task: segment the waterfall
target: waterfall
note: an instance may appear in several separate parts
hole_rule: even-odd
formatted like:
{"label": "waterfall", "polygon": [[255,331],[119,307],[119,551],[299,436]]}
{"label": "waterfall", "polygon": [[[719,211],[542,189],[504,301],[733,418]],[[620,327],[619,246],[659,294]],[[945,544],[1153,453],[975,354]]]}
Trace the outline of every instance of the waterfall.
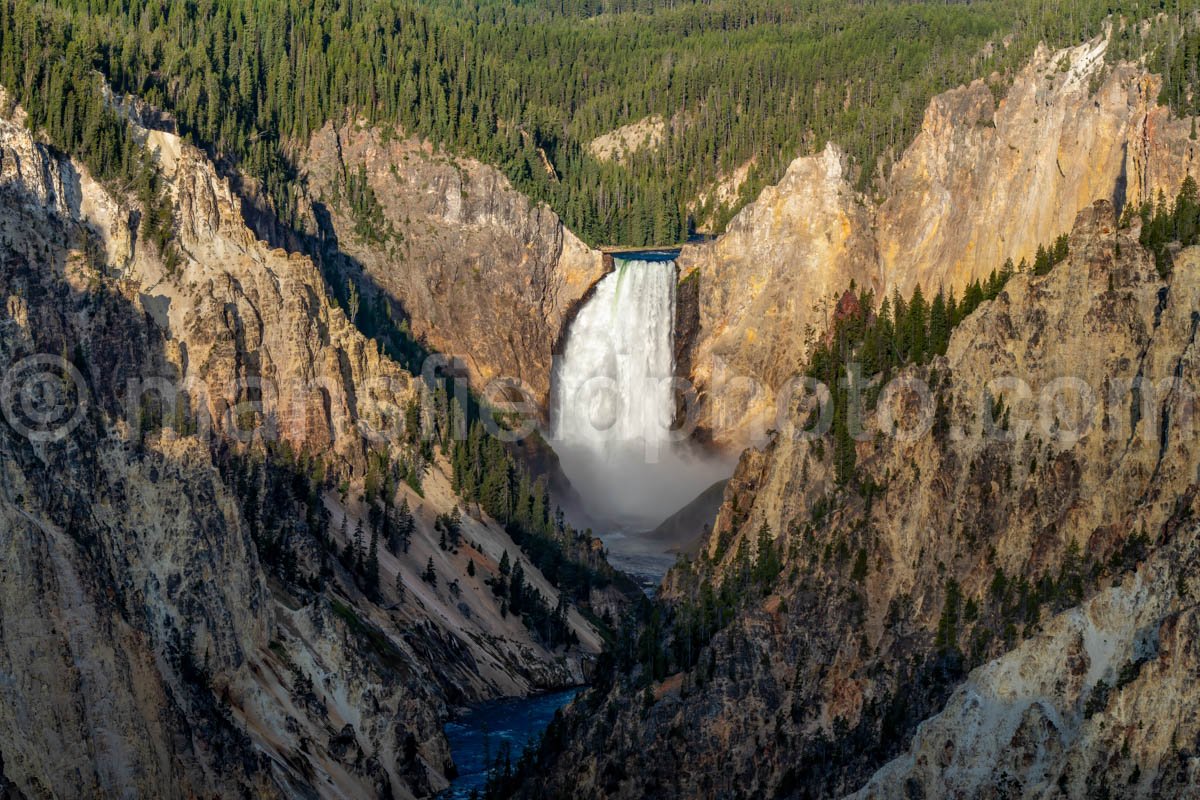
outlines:
{"label": "waterfall", "polygon": [[565,352],[556,359],[552,378],[551,439],[566,474],[583,498],[588,516],[637,529],[652,527],[728,473],[728,465],[697,457],[671,428],[676,408],[673,359],[676,273],[673,260],[617,260],[616,270],[602,279],[569,328]]}
{"label": "waterfall", "polygon": [[674,409],[673,389],[668,382],[673,375],[673,344],[675,289],[674,262],[618,261],[616,270],[601,280],[589,302],[581,309],[569,331],[566,350],[559,362],[553,400],[555,439],[572,444],[586,444],[607,451],[613,448],[648,447],[654,457],[664,442]]}

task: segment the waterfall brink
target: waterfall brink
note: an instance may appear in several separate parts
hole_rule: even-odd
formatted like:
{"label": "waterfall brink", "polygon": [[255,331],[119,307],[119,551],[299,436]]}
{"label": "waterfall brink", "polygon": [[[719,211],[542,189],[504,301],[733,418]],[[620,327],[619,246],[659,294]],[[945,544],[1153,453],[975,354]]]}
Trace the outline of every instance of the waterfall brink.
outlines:
{"label": "waterfall brink", "polygon": [[555,362],[551,402],[552,441],[568,477],[584,499],[588,516],[634,529],[651,528],[716,481],[728,476],[728,464],[697,457],[671,428],[676,408],[673,358],[676,270],[673,260],[617,260],[617,269],[603,278],[570,327],[565,351]]}

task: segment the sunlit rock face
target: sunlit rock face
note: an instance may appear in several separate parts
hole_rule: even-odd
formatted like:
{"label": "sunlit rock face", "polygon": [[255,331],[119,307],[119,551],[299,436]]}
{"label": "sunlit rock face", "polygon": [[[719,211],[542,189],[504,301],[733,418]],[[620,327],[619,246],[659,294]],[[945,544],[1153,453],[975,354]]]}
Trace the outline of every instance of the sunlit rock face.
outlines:
{"label": "sunlit rock face", "polygon": [[1188,120],[1174,120],[1156,101],[1160,79],[1131,64],[1105,65],[1106,41],[1102,39],[1060,51],[1039,50],[998,103],[983,79],[933,98],[919,134],[870,198],[855,192],[835,147],[794,162],[783,179],[735,217],[726,234],[712,242],[686,247],[679,259],[682,274],[698,281],[698,328],[681,347],[703,400],[706,422],[716,442],[740,444],[757,438],[777,421],[773,391],[804,365],[814,339],[826,327],[838,296],[851,284],[889,294],[897,288],[907,297],[918,284],[930,296],[940,287],[961,293],[965,284],[1001,268],[1006,259],[1032,261],[1037,248],[1068,232],[1078,212],[1100,198],[1117,206],[1176,195],[1184,176],[1196,171],[1197,149]]}
{"label": "sunlit rock face", "polygon": [[824,329],[836,294],[844,290],[852,279],[864,287],[877,284],[870,207],[854,192],[849,179],[847,158],[832,144],[820,154],[795,160],[780,183],[764,190],[760,197],[736,216],[723,236],[708,244],[684,247],[678,262],[683,281],[697,283],[698,324],[682,353],[700,392],[699,419],[702,430],[721,444],[739,445],[768,428],[774,389],[801,367],[813,341]]}

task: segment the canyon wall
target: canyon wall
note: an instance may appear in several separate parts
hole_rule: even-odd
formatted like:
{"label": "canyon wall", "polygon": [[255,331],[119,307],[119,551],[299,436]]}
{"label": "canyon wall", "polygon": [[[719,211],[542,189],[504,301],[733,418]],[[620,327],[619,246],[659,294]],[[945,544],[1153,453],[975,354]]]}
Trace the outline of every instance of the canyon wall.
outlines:
{"label": "canyon wall", "polygon": [[854,193],[832,145],[821,154],[796,159],[779,185],[770,188],[735,218],[726,234],[711,242],[685,247],[680,259],[682,273],[699,280],[700,329],[686,346],[692,377],[701,393],[700,424],[717,443],[735,446],[758,440],[775,424],[774,390],[803,368],[813,340],[826,327],[838,295],[853,282],[880,295],[898,290],[907,297],[918,284],[929,298],[940,286],[961,296],[965,284],[1001,268],[1006,259],[1032,261],[1037,249],[1069,230],[1076,214],[1098,198],[1122,205],[1156,199],[1160,191],[1172,200],[1184,176],[1195,171],[1197,151],[1189,120],[1173,120],[1166,109],[1155,106],[1160,80],[1135,64],[1105,62],[1106,39],[1059,51],[1040,49],[998,102],[984,79],[933,98],[917,137],[896,163],[875,197]]}
{"label": "canyon wall", "polygon": [[698,324],[687,329],[694,336],[690,347],[684,346],[679,362],[690,366],[690,377],[700,390],[699,423],[723,444],[757,426],[762,434],[761,415],[770,414],[773,397],[770,391],[795,373],[817,336],[822,334],[833,312],[832,300],[854,280],[863,287],[877,284],[870,207],[857,196],[849,182],[847,158],[832,144],[819,155],[795,159],[779,184],[766,188],[755,202],[741,211],[731,222],[725,234],[710,243],[685,246],[678,260],[681,277],[697,293]]}
{"label": "canyon wall", "polygon": [[[168,132],[135,129],[159,162],[175,224],[167,251],[141,237],[139,203],[93,180],[82,166],[44,147],[24,126],[19,108],[14,119],[0,119],[0,361],[6,379],[0,441],[0,548],[5,556],[0,621],[0,787],[23,796],[428,796],[446,785],[450,761],[442,726],[454,705],[579,683],[601,643],[595,629],[572,607],[567,619],[580,644],[546,648],[515,615],[506,615],[484,581],[497,577],[505,553],[553,608],[558,593],[496,521],[464,515],[461,547],[442,548],[439,517],[458,506],[443,459],[423,465],[422,493],[401,484],[394,502],[408,502],[415,521],[409,548],[379,550],[380,596],[372,600],[336,556],[372,516],[361,498],[368,464],[380,454],[411,461],[403,410],[422,396],[420,382],[378,352],[332,301],[312,260],[264,245],[245,227],[237,196],[199,152]],[[43,431],[31,397],[62,397],[70,414]],[[428,563],[441,580],[422,581]]]}
{"label": "canyon wall", "polygon": [[[940,285],[960,291],[972,279],[985,278],[1008,258],[1032,261],[1039,244],[1049,246],[1058,235],[1068,232],[1077,212],[1099,198],[1117,204],[1141,202],[1138,182],[1127,188],[1129,166],[1142,146],[1145,116],[1154,108],[1160,82],[1132,64],[1105,64],[1106,39],[1057,52],[1041,48],[1017,75],[999,105],[983,79],[935,97],[927,109],[920,133],[892,170],[877,215],[879,262],[885,289],[898,288],[906,297],[917,284],[932,292]],[[1168,191],[1172,198],[1178,190],[1178,183]]]}
{"label": "canyon wall", "polygon": [[473,385],[482,390],[495,377],[520,378],[542,410],[548,397],[552,355],[579,300],[608,271],[601,253],[585,246],[547,206],[534,203],[513,189],[500,171],[470,159],[450,157],[413,138],[396,138],[361,124],[327,125],[315,135],[300,158],[320,235],[335,238],[340,251],[351,258],[352,268],[398,303],[398,312],[409,321],[413,335],[438,352],[464,359]]}

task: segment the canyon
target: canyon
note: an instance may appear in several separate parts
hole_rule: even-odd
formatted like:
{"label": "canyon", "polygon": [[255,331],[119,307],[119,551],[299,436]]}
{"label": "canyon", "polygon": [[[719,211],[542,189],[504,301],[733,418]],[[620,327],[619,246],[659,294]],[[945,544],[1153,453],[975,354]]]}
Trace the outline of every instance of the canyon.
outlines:
{"label": "canyon", "polygon": [[[906,391],[881,400],[857,446],[859,482],[873,488],[865,497],[840,485],[823,440],[802,436],[812,407],[800,401],[764,449],[743,456],[700,559],[669,572],[660,595],[686,620],[709,587],[744,581],[747,559],[763,552],[763,531],[783,555],[780,579],[718,629],[696,665],[634,692],[619,680],[569,718],[525,796],[558,796],[571,789],[578,797],[835,796],[895,797],[917,784],[930,796],[967,796],[1003,785],[1016,797],[1056,784],[1073,796],[1102,782],[1133,796],[1177,795],[1189,784],[1190,751],[1173,749],[1194,735],[1189,712],[1164,714],[1146,731],[1131,731],[1137,711],[1164,702],[1159,689],[1187,707],[1191,692],[1169,690],[1194,663],[1185,631],[1195,611],[1188,565],[1196,553],[1194,399],[1200,248],[1183,250],[1164,281],[1133,229],[1119,228],[1112,204],[1100,201],[1081,212],[1070,237],[1071,257],[1046,276],[1019,275],[953,333],[948,354],[898,377],[937,387],[934,432],[912,437],[885,434],[882,425],[918,426],[926,410]],[[988,431],[987,388],[1006,376],[1020,376],[1034,391],[1002,395],[1014,422],[999,435]],[[1062,418],[1039,411],[1039,396],[1063,376],[1093,389],[1103,405],[1081,409],[1076,393],[1063,398]],[[1052,591],[1033,613],[1017,600],[1047,575],[1055,585],[1077,586],[1085,606]],[[1147,414],[1130,413],[1131,396],[1110,393],[1141,375],[1157,392],[1142,396]],[[913,738],[911,754],[896,750],[926,717]],[[1139,564],[1137,547],[1155,555]],[[971,665],[980,666],[953,695]]]}
{"label": "canyon", "polygon": [[[985,80],[933,99],[921,132],[873,199],[852,190],[847,162],[835,146],[795,161],[784,180],[742,211],[717,241],[685,247],[678,261],[698,325],[681,347],[717,445],[758,444],[743,454],[698,557],[669,571],[659,592],[667,612],[646,624],[677,668],[660,677],[655,658],[633,658],[576,706],[543,746],[521,796],[629,797],[863,797],[1183,796],[1194,789],[1193,698],[1182,677],[1195,667],[1192,626],[1198,468],[1193,427],[1200,248],[1173,249],[1170,273],[1163,275],[1142,243],[1142,220],[1121,210],[1174,195],[1195,166],[1191,124],[1156,105],[1158,79],[1134,64],[1105,64],[1101,40],[1060,52],[1040,51],[998,103]],[[1024,267],[952,333],[946,355],[900,372],[855,437],[852,486],[838,475],[828,438],[805,435],[817,413],[812,396],[785,396],[780,407],[770,390],[801,372],[815,347],[862,310],[842,294],[855,286],[888,298],[895,291],[955,289],[1033,255],[1068,233],[1068,257],[1042,276]],[[768,559],[779,558],[778,578],[757,595],[747,578]],[[729,613],[720,610],[727,585],[749,596]],[[709,641],[688,638],[715,615],[722,619]],[[926,386],[926,401],[903,387]]]}
{"label": "canyon", "polygon": [[[410,543],[379,552],[380,595],[371,597],[329,551],[349,548],[380,506],[362,497],[376,462],[421,463],[404,409],[428,402],[430,391],[359,332],[332,300],[312,259],[265,245],[245,226],[240,198],[201,153],[167,130],[136,130],[157,158],[175,220],[175,251],[161,251],[139,235],[137,202],[93,181],[86,169],[37,142],[18,109],[0,124],[0,273],[6,305],[0,351],[9,380],[26,373],[34,391],[50,382],[74,401],[72,417],[48,432],[7,405],[2,440],[5,573],[0,651],[4,674],[0,733],[3,785],[18,796],[187,796],[249,793],[258,796],[426,796],[446,785],[452,767],[442,725],[456,706],[581,683],[602,643],[595,624],[568,602],[565,619],[578,645],[546,646],[517,616],[505,615],[487,585],[511,564],[552,606],[559,593],[501,525],[457,498],[444,459],[425,460],[420,488],[400,483],[394,505],[413,509]],[[442,519],[462,507],[461,544],[446,549]],[[622,593],[597,587],[596,602],[621,608]],[[595,569],[609,571],[598,551],[582,542]]]}
{"label": "canyon", "polygon": [[[1044,793],[1180,796],[1195,788],[1197,490],[1200,468],[1194,425],[1200,285],[1200,247],[1172,247],[1167,271],[1143,243],[1141,218],[1122,211],[1175,193],[1197,169],[1193,124],[1157,104],[1160,80],[1141,65],[1110,60],[1103,37],[1060,51],[1041,48],[1002,91],[995,75],[934,97],[917,136],[865,194],[837,142],[799,158],[713,241],[687,244],[671,266],[626,262],[583,244],[548,207],[523,197],[497,169],[349,114],[296,145],[297,220],[285,226],[255,187],[128,102],[136,138],[156,159],[175,223],[165,248],[142,236],[140,200],[49,147],[2,95],[0,126],[0,368],[36,376],[27,391],[73,395],[75,415],[52,436],[40,436],[37,415],[1,426],[0,791],[15,796],[434,796],[455,774],[443,725],[477,702],[591,684],[553,724],[515,792],[526,797],[1013,797]],[[648,602],[607,560],[604,541],[556,519],[551,505],[572,495],[548,435],[571,433],[555,395],[609,369],[606,331],[639,358],[634,378],[672,370],[695,386],[696,443],[738,464],[723,493],[709,476],[687,492],[716,516],[676,513],[670,538],[685,553]],[[899,385],[930,390],[874,394],[845,480],[829,437],[805,436],[816,408],[810,395],[776,395],[842,327],[870,321],[853,293],[957,292],[1066,235],[1068,253],[1045,275],[1022,269],[952,331],[945,353],[898,370]],[[552,495],[535,494],[543,540],[487,513],[446,432],[457,421],[424,366],[459,361],[476,401],[522,400],[545,434],[496,452],[514,460],[513,484],[543,474]],[[552,608],[567,635],[560,643],[510,611],[512,573]],[[667,519],[691,498],[661,499],[661,474],[625,471],[639,486]],[[368,533],[402,506],[413,522],[403,547]],[[773,559],[778,569],[738,603],[718,598]],[[637,128],[602,145],[613,156],[654,135]],[[636,406],[660,419],[679,410],[666,392]],[[364,536],[378,542],[372,587],[363,574]],[[589,576],[580,596],[559,588],[565,571]],[[682,632],[720,620],[702,642]]]}

